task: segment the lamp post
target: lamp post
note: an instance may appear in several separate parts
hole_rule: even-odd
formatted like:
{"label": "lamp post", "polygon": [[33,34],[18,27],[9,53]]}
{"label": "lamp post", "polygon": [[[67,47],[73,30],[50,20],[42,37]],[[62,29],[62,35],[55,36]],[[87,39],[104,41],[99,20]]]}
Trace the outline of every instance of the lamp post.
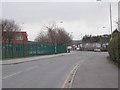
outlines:
{"label": "lamp post", "polygon": [[[57,52],[57,47],[56,38],[56,34],[54,35],[55,43],[55,55]],[[54,28],[57,29],[57,27]]]}
{"label": "lamp post", "polygon": [[[111,2],[109,2],[109,15],[110,21],[110,25],[111,37],[111,41],[112,39],[112,11],[111,6]],[[101,0],[96,0],[99,1],[103,1]]]}
{"label": "lamp post", "polygon": [[111,7],[111,3],[109,4],[110,10],[110,21],[111,33],[111,41],[112,39],[112,18]]}
{"label": "lamp post", "polygon": [[24,42],[24,37],[22,33],[21,33],[23,29],[24,22],[22,22],[20,26],[21,30],[20,28],[20,34],[19,39],[21,42],[23,46],[21,49],[23,49],[21,50],[25,52],[21,53],[24,55],[22,56],[26,56],[26,46]]}
{"label": "lamp post", "polygon": [[[57,52],[57,45],[56,38],[56,34],[54,35],[55,39],[54,37],[55,41],[55,55]],[[57,26],[55,22],[55,29],[57,29]],[[58,22],[61,23],[63,23],[63,21]]]}

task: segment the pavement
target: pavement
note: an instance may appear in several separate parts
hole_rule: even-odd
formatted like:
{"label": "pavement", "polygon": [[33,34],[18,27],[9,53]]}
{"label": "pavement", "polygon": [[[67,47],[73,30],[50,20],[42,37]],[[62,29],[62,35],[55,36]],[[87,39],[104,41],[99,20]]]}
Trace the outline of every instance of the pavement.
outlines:
{"label": "pavement", "polygon": [[72,84],[72,88],[118,88],[118,66],[116,65],[112,62],[106,58],[108,54],[104,52],[98,52],[100,53],[96,53],[94,57],[88,58],[78,69],[74,78],[74,80]]}
{"label": "pavement", "polygon": [[[84,52],[76,51],[78,52],[73,52],[73,54],[65,54],[60,56],[56,56],[51,58],[42,58],[34,57],[35,61],[34,62],[30,62],[15,64],[2,65],[2,87],[5,88],[62,88],[64,85],[65,87],[66,82],[72,82],[70,86],[72,87],[70,88],[117,88],[118,86],[118,70],[117,66],[116,66],[107,59],[108,53],[106,52]],[[69,76],[71,76],[70,73],[71,75],[73,70],[74,71],[74,75],[71,80],[73,81],[69,81]],[[79,64],[79,68],[78,66]]]}
{"label": "pavement", "polygon": [[70,55],[76,53],[75,51],[71,51],[70,53],[65,53],[57,54],[49,55],[37,56],[29,57],[25,58],[27,57],[23,58],[13,59],[8,60],[10,59],[6,60],[2,60],[0,61],[0,65],[4,65],[17,64],[27,62],[33,61],[42,60],[47,58],[51,58],[59,56]]}

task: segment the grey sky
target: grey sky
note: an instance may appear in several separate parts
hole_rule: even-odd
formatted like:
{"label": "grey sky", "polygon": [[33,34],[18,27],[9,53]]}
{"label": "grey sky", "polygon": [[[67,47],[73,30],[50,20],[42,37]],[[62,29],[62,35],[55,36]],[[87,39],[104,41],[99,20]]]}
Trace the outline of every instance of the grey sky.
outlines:
{"label": "grey sky", "polygon": [[[29,40],[34,40],[38,33],[41,29],[44,24],[47,25],[52,22],[56,22],[57,25],[65,28],[67,32],[71,33],[73,35],[74,39],[80,39],[81,37],[81,35],[90,34],[94,35],[101,34],[105,34],[110,33],[109,16],[109,3],[107,2],[43,2],[3,2],[2,5],[2,18],[7,19],[12,19],[22,26],[23,31],[27,31],[29,38]],[[117,21],[118,19],[118,3],[116,2],[112,2],[112,9],[113,27],[113,31],[117,26],[114,21]],[[108,28],[105,29],[101,28],[104,26]],[[60,23],[60,21],[63,21],[63,23]]]}

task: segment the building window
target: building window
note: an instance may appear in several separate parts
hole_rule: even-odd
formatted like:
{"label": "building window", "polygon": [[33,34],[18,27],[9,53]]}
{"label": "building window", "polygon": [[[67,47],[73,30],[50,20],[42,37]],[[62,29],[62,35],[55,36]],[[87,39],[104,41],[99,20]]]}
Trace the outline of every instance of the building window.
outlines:
{"label": "building window", "polygon": [[16,36],[16,40],[23,40],[23,36]]}

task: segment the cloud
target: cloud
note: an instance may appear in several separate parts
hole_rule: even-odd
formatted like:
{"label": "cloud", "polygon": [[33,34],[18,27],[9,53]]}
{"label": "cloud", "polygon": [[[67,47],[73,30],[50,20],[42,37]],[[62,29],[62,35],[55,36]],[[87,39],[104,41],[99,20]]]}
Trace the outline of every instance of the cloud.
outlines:
{"label": "cloud", "polygon": [[[73,3],[63,2],[59,3],[55,2],[14,2],[8,3],[10,2],[4,2],[2,7],[3,13],[2,11],[3,18],[9,19],[13,19],[17,22],[20,23],[24,23],[24,27],[22,28],[27,31],[29,36],[29,40],[34,40],[35,37],[44,24],[46,25],[47,24],[50,22],[54,21],[55,22],[59,25],[65,28],[69,33],[73,31],[74,39],[79,39],[82,32],[83,36],[85,34],[90,34],[94,35],[97,34],[101,34],[108,33],[108,30],[103,30],[102,27],[104,26],[109,27],[109,3],[107,2],[102,2],[98,3],[92,2],[71,2]],[[116,21],[118,17],[117,2],[113,2],[115,3],[112,3],[112,13],[113,21]],[[116,26],[113,22],[113,29],[117,28],[116,27]],[[61,21],[63,21],[62,25],[58,23]]]}

